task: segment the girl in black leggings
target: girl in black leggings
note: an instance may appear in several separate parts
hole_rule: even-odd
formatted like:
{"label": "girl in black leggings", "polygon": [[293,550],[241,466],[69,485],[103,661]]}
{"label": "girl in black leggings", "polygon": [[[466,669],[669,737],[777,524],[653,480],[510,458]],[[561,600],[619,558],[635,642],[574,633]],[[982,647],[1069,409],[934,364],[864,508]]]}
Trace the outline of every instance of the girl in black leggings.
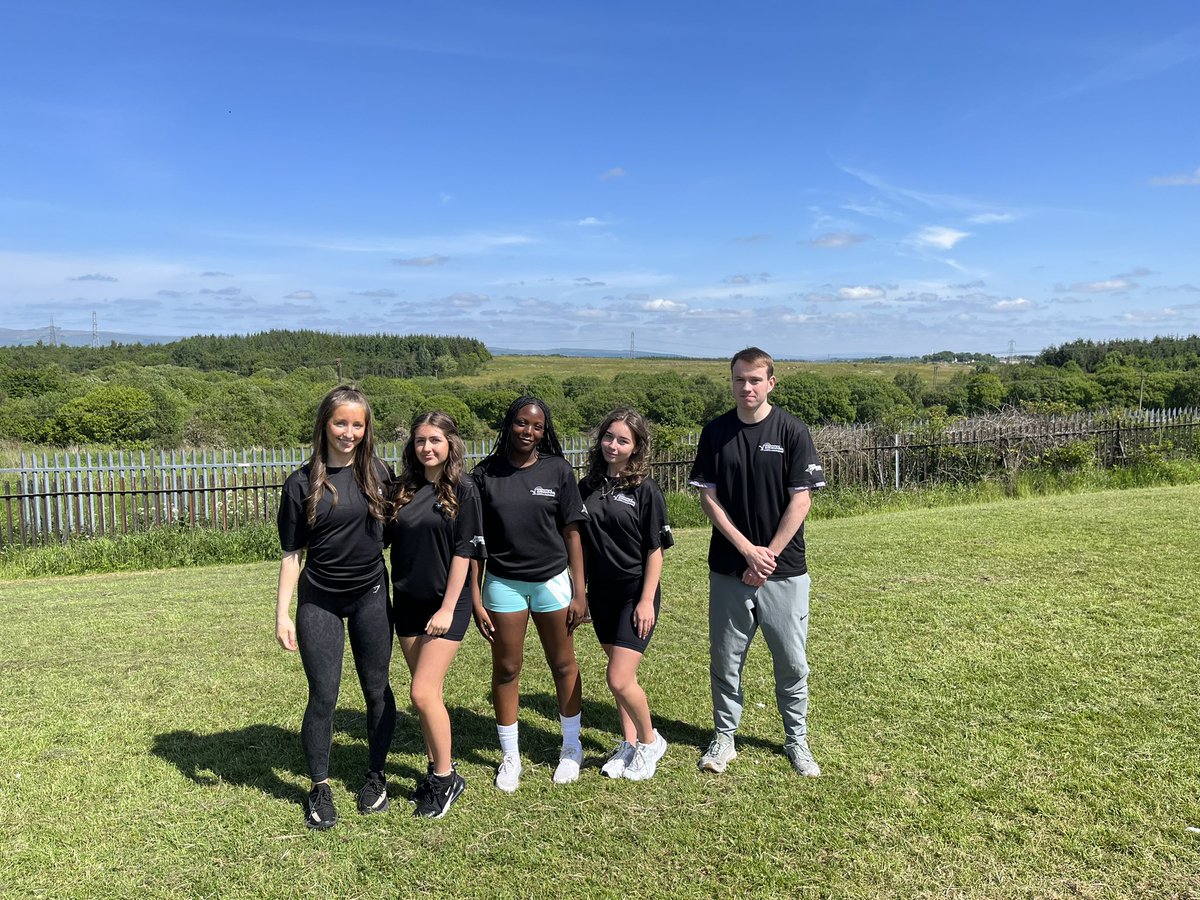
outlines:
{"label": "girl in black leggings", "polygon": [[[395,727],[396,708],[388,677],[392,643],[392,614],[383,555],[383,526],[390,473],[374,453],[371,409],[364,395],[352,387],[339,387],[325,396],[318,409],[313,434],[313,452],[308,462],[286,480],[277,517],[283,554],[277,591],[276,638],[285,651],[300,651],[310,693],[300,734],[313,785],[305,804],[305,825],[323,831],[337,822],[328,773],[333,717],[341,678],[345,630],[349,635],[355,665],[366,704],[369,763],[365,784],[356,796],[360,813],[383,812],[388,806],[384,765]],[[295,623],[288,614],[293,590],[299,594]]]}

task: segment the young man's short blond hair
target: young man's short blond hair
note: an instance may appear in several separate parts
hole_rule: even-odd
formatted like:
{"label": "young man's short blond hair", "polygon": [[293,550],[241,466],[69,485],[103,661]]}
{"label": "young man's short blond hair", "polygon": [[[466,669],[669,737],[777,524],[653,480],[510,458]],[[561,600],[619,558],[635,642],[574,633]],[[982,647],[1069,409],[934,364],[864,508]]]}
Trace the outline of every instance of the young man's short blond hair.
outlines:
{"label": "young man's short blond hair", "polygon": [[753,367],[765,366],[769,377],[774,377],[774,368],[773,359],[770,354],[757,347],[748,347],[735,354],[732,358],[730,364],[731,372],[736,363],[741,362]]}

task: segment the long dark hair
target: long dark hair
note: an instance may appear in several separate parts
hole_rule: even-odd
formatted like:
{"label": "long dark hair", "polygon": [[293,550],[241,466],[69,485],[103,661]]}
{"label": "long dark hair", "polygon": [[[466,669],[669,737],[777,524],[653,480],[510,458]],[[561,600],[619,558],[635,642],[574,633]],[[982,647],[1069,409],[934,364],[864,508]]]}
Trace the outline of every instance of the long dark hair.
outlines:
{"label": "long dark hair", "polygon": [[552,456],[565,457],[555,430],[550,410],[544,401],[534,395],[524,395],[513,401],[506,413],[492,449],[483,462],[489,462],[495,458],[506,458],[512,428],[516,417],[520,410],[527,406],[534,406],[541,410],[545,419],[545,430],[535,449],[540,456]]}
{"label": "long dark hair", "polygon": [[593,443],[588,456],[589,469],[584,481],[587,485],[594,488],[602,486],[607,478],[608,465],[603,455],[601,441],[614,422],[623,422],[629,427],[634,439],[634,449],[616,484],[617,490],[631,490],[640,485],[649,474],[649,459],[651,447],[651,436],[648,422],[640,413],[630,407],[619,407],[611,412],[595,431]]}
{"label": "long dark hair", "polygon": [[424,466],[417,458],[415,448],[416,432],[419,427],[429,425],[438,429],[446,438],[449,449],[448,457],[438,480],[434,485],[435,494],[446,516],[451,519],[456,518],[458,507],[457,487],[463,474],[463,463],[465,455],[465,445],[459,434],[456,420],[446,412],[436,410],[417,415],[412,421],[409,436],[403,450],[403,467],[392,496],[393,511],[391,517],[396,520],[400,509],[409,503],[420,488],[426,484]]}
{"label": "long dark hair", "polygon": [[371,517],[381,523],[384,518],[384,501],[382,481],[378,472],[375,451],[372,409],[365,395],[353,385],[342,385],[330,391],[319,404],[315,418],[312,441],[312,454],[308,460],[310,492],[306,500],[307,521],[310,526],[316,522],[318,504],[327,489],[331,493],[333,506],[338,506],[337,488],[329,482],[327,466],[328,445],[327,426],[337,407],[344,405],[358,405],[364,410],[365,429],[363,437],[356,450],[352,466],[357,484],[366,499]]}

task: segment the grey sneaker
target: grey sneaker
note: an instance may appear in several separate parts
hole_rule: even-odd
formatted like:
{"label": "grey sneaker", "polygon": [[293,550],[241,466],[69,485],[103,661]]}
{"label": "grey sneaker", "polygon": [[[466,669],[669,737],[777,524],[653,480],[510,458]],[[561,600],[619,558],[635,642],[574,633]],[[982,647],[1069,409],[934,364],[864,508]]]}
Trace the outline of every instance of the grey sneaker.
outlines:
{"label": "grey sneaker", "polygon": [[560,759],[552,779],[555,784],[565,784],[572,783],[578,780],[584,756],[582,745],[571,747],[563,747],[560,753]]}
{"label": "grey sneaker", "polygon": [[717,732],[708,748],[699,761],[699,768],[703,771],[707,771],[719,774],[724,772],[729,762],[737,757],[733,736]]}
{"label": "grey sneaker", "polygon": [[495,786],[502,791],[509,793],[515,792],[519,786],[520,776],[523,770],[519,756],[505,754],[495,777]]}
{"label": "grey sneaker", "polygon": [[616,747],[613,753],[601,768],[602,775],[609,778],[621,778],[627,767],[634,757],[635,747],[623,739]]}
{"label": "grey sneaker", "polygon": [[817,777],[821,776],[821,770],[806,742],[786,745],[784,751],[796,773],[805,777]]}

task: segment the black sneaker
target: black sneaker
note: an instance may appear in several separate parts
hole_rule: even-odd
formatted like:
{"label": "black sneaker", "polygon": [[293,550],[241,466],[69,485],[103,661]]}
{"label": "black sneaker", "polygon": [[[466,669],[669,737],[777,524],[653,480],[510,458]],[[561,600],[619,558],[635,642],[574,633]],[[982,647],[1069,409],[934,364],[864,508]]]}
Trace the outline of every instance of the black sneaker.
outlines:
{"label": "black sneaker", "polygon": [[308,795],[305,802],[305,823],[308,828],[318,830],[326,830],[333,827],[337,821],[337,814],[332,797],[331,789],[329,783],[321,783],[314,786]]}
{"label": "black sneaker", "polygon": [[452,769],[451,773],[446,776],[431,775],[427,780],[425,792],[418,802],[414,815],[418,817],[435,818],[443,817],[457,799],[464,792],[466,785],[465,779],[459,775],[456,769]]}
{"label": "black sneaker", "polygon": [[357,795],[357,801],[358,811],[362,814],[367,814],[386,811],[389,807],[386,778],[382,772],[372,771],[367,774],[364,785]]}
{"label": "black sneaker", "polygon": [[409,802],[420,804],[422,798],[428,790],[428,780],[434,773],[434,764],[431,762],[427,762],[427,773],[417,783],[414,789],[409,796]]}

